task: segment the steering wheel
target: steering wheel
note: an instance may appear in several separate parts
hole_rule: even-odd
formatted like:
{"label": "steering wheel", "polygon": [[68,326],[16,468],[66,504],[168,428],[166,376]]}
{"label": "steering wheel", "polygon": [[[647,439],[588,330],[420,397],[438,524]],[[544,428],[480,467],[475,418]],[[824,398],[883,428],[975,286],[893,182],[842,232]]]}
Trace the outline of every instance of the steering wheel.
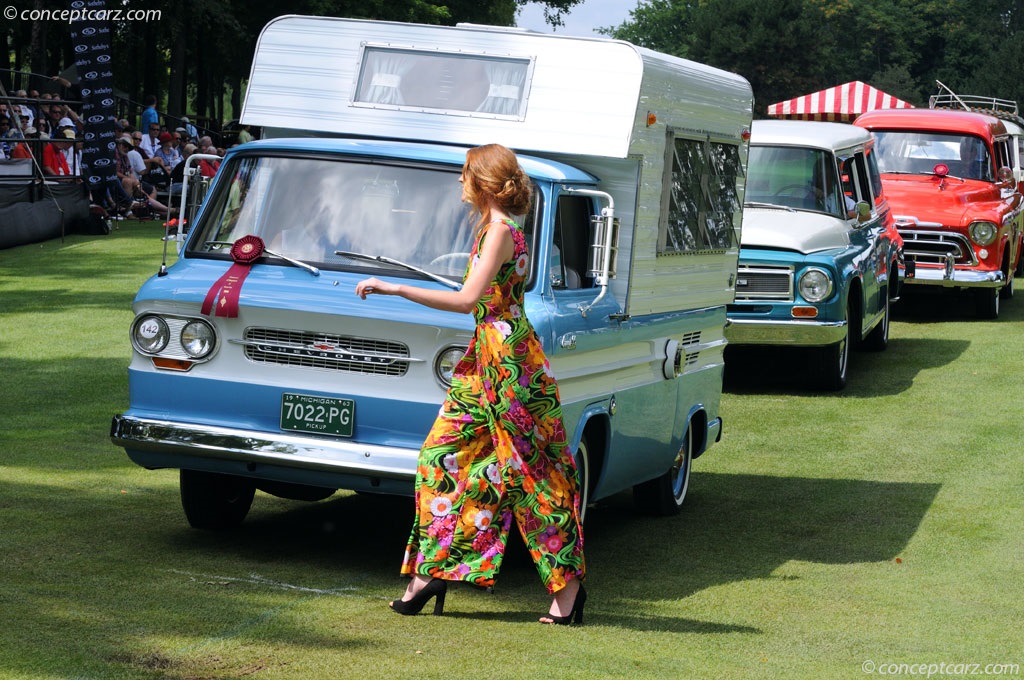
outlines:
{"label": "steering wheel", "polygon": [[785,195],[791,196],[795,198],[802,198],[806,200],[816,200],[817,194],[814,188],[803,184],[791,184],[782,187],[774,193],[774,197],[781,197]]}
{"label": "steering wheel", "polygon": [[469,259],[471,253],[465,252],[454,252],[444,254],[437,257],[430,261],[428,266],[433,267],[443,267],[449,271],[455,271],[455,268],[464,266]]}

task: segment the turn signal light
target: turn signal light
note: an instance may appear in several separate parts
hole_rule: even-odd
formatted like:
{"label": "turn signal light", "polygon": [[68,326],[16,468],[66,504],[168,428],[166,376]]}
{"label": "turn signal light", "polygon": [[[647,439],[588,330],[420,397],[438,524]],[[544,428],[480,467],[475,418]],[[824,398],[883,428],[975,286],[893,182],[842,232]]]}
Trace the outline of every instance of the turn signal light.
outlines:
{"label": "turn signal light", "polygon": [[818,310],[816,307],[804,306],[797,306],[792,308],[791,316],[798,318],[815,318],[818,314]]}
{"label": "turn signal light", "polygon": [[181,359],[175,359],[159,357],[152,357],[152,362],[155,367],[169,370],[188,371],[194,364],[194,362]]}

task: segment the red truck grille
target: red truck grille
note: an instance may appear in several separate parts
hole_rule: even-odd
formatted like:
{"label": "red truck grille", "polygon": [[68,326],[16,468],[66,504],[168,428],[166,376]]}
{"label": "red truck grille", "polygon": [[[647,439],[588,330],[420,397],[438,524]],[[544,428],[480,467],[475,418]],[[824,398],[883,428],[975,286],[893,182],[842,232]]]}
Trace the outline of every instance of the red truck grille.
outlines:
{"label": "red truck grille", "polygon": [[947,255],[953,255],[955,265],[977,265],[973,249],[968,240],[964,235],[956,233],[908,230],[899,230],[900,234],[904,240],[904,251],[906,256],[914,259],[917,263],[942,265]]}

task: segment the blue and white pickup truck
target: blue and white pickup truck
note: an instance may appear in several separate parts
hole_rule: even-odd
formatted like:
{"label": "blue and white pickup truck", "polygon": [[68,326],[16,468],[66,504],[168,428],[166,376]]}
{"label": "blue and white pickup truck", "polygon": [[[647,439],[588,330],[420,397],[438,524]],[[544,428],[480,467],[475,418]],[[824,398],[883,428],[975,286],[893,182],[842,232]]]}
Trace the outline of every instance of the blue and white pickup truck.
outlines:
{"label": "blue and white pickup truck", "polygon": [[732,346],[769,345],[802,348],[810,361],[798,361],[793,370],[806,373],[821,389],[839,390],[846,386],[849,354],[853,345],[862,344],[868,349],[884,350],[888,343],[890,303],[898,299],[901,281],[905,274],[901,240],[883,192],[870,134],[860,128],[840,123],[756,120],[752,131],[739,266],[735,302],[729,306],[726,336]]}

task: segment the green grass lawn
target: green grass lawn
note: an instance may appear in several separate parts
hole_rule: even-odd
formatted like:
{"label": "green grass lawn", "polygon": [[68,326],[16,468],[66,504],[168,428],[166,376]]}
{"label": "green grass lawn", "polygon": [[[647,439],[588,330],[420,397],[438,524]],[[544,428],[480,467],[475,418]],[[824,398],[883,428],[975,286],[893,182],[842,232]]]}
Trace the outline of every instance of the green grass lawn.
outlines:
{"label": "green grass lawn", "polygon": [[848,388],[840,394],[811,394],[781,374],[731,376],[723,401],[724,439],[697,461],[685,510],[675,519],[636,516],[627,494],[593,507],[587,519],[588,624],[581,628],[543,627],[534,622],[549,604],[523,548],[513,544],[494,595],[459,587],[449,593],[445,617],[399,617],[385,606],[405,585],[396,574],[411,518],[411,500],[340,494],[314,505],[259,495],[240,531],[207,534],[188,528],[179,504],[176,472],[141,470],[107,439],[110,417],[127,406],[130,302],[138,286],[160,266],[159,223],[128,223],[108,236],[75,237],[0,251],[0,678],[865,678],[884,664],[1024,664],[1024,520],[1020,367],[1024,361],[1024,298],[1006,302],[999,321],[974,321],[968,299],[906,299],[894,322],[890,348],[882,354],[854,354]]}

